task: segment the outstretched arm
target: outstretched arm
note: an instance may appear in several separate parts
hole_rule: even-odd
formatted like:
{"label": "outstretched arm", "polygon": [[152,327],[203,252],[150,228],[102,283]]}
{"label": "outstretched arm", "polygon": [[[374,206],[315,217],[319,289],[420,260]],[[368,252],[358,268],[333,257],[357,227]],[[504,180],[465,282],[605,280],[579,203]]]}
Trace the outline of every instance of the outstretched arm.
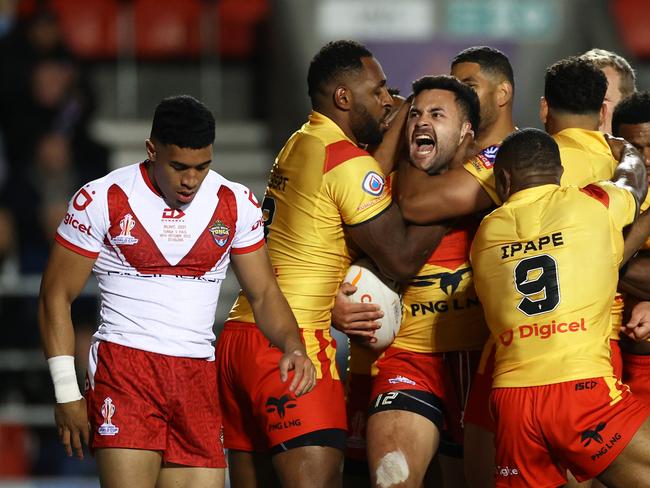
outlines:
{"label": "outstretched arm", "polygon": [[79,392],[74,365],[74,331],[71,316],[71,305],[83,288],[91,272],[94,260],[75,253],[55,242],[42,279],[38,305],[39,325],[42,344],[52,375],[56,394],[55,419],[61,440],[69,457],[73,453],[82,460],[83,456],[82,440],[88,446],[89,432],[85,401]]}
{"label": "outstretched arm", "polygon": [[298,396],[309,392],[315,385],[316,371],[314,366],[306,354],[305,347],[301,340],[298,325],[286,299],[278,286],[267,250],[266,245],[252,252],[244,254],[231,254],[233,268],[239,282],[251,305],[257,325],[271,343],[280,348],[284,354],[279,365],[282,382],[286,382],[290,369],[295,371],[294,377],[290,385],[289,390]]}
{"label": "outstretched arm", "polygon": [[405,219],[420,225],[466,215],[487,209],[493,205],[491,198],[474,177],[465,168],[454,168],[440,175],[430,175],[408,164],[399,167],[398,184],[399,205]]}
{"label": "outstretched arm", "polygon": [[378,267],[387,278],[401,282],[409,279],[417,273],[438,245],[448,230],[447,225],[435,225],[425,226],[409,225],[404,221],[397,205],[393,202],[390,207],[377,217],[361,224],[345,227],[351,238]]}

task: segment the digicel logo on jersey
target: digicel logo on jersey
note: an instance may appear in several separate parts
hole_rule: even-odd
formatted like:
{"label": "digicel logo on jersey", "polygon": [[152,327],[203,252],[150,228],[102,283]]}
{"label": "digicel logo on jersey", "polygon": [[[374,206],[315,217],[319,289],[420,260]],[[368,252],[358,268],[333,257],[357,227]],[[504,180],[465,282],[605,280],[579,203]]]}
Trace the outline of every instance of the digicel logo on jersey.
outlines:
{"label": "digicel logo on jersey", "polygon": [[514,329],[510,329],[503,332],[499,335],[499,339],[503,346],[507,346],[511,345],[515,337],[519,339],[527,339],[532,337],[536,337],[542,339],[548,339],[554,335],[571,332],[580,332],[587,331],[584,318],[580,318],[579,320],[570,322],[562,322],[556,323],[555,319],[549,324],[540,324],[536,323],[521,325]]}
{"label": "digicel logo on jersey", "polygon": [[81,223],[76,219],[74,214],[66,213],[65,218],[64,216],[63,223],[66,225],[70,225],[74,229],[82,233],[84,233],[90,236],[91,234],[91,225],[86,225]]}

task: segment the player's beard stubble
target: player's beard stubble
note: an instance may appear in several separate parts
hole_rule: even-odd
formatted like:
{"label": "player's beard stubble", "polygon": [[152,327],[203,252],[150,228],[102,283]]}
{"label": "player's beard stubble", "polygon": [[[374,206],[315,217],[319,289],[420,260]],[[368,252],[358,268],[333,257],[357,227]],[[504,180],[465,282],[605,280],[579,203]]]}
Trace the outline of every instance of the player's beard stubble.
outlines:
{"label": "player's beard stubble", "polygon": [[381,120],[375,120],[371,115],[363,104],[358,103],[354,103],[350,115],[350,121],[351,129],[358,143],[373,145],[379,144],[383,140],[383,135],[381,129]]}

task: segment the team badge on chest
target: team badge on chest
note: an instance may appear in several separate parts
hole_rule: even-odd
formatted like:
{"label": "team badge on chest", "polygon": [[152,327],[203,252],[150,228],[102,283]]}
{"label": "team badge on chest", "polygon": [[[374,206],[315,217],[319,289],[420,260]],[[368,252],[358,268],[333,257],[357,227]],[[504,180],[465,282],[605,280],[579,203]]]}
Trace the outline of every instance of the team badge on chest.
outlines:
{"label": "team badge on chest", "polygon": [[216,244],[220,247],[224,247],[227,243],[230,236],[230,228],[220,220],[216,220],[210,227],[209,230]]}

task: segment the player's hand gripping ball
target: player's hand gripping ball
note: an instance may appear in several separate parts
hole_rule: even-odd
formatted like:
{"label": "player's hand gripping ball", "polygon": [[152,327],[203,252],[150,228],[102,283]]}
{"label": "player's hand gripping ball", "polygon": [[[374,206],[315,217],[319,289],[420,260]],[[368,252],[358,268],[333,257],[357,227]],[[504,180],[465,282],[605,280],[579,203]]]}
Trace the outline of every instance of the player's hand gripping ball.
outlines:
{"label": "player's hand gripping ball", "polygon": [[363,259],[356,262],[349,268],[344,281],[351,283],[357,288],[356,292],[349,296],[350,300],[357,303],[373,303],[379,305],[385,316],[377,320],[381,327],[375,330],[372,338],[363,340],[364,344],[376,351],[383,351],[393,342],[401,326],[402,314],[402,302],[398,290],[397,283],[381,278],[377,269],[372,262]]}

